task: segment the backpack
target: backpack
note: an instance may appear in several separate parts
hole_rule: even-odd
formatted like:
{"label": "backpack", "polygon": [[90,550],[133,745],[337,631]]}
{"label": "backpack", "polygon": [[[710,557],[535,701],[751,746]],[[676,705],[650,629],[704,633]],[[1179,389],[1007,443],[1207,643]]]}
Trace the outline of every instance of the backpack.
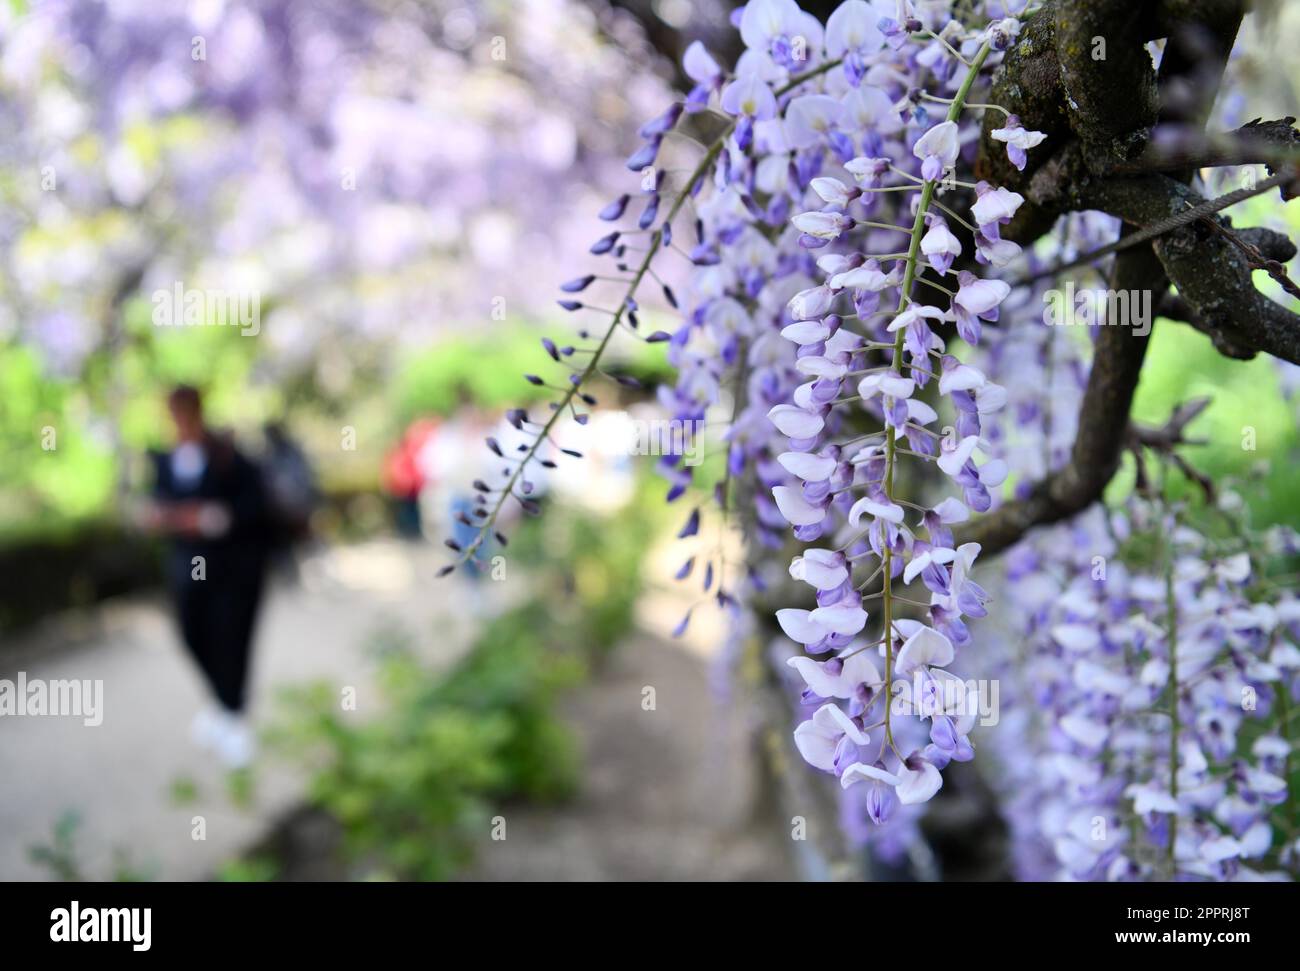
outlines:
{"label": "backpack", "polygon": [[282,442],[272,446],[263,458],[261,470],[272,536],[276,545],[288,545],[304,539],[308,535],[311,516],[320,504],[320,495],[314,470],[304,454],[292,443]]}

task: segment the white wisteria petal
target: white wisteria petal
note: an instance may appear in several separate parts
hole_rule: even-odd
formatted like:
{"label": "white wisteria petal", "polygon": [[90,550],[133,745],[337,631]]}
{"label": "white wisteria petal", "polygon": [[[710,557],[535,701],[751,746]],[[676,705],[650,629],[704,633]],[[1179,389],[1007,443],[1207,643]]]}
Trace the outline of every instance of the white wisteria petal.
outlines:
{"label": "white wisteria petal", "polygon": [[1278,776],[1254,767],[1247,766],[1245,770],[1246,778],[1246,785],[1254,792],[1264,797],[1279,796],[1287,791],[1287,782]]}
{"label": "white wisteria petal", "polygon": [[775,612],[778,623],[788,637],[800,644],[814,644],[823,639],[827,636],[827,630],[811,620],[809,611],[795,608],[784,608]]}
{"label": "white wisteria petal", "polygon": [[1008,394],[1005,387],[991,382],[987,382],[975,390],[975,397],[977,412],[982,415],[994,413],[1004,407],[1008,399]]}
{"label": "white wisteria petal", "polygon": [[884,454],[884,448],[883,444],[869,444],[860,448],[851,456],[850,463],[856,465],[866,462],[879,457]]}
{"label": "white wisteria petal", "polygon": [[781,336],[801,346],[822,342],[830,335],[830,328],[820,321],[814,320],[805,320],[787,326],[781,330]]}
{"label": "white wisteria petal", "polygon": [[812,622],[835,633],[848,636],[857,634],[864,628],[868,618],[868,613],[856,604],[840,604],[815,608],[810,615]]}
{"label": "white wisteria petal", "polygon": [[905,766],[900,769],[900,781],[895,789],[900,803],[907,805],[927,802],[942,788],[942,777],[936,766],[923,760],[919,770],[913,770]]}
{"label": "white wisteria petal", "polygon": [[1283,643],[1276,646],[1269,655],[1269,662],[1276,667],[1283,670],[1292,670],[1300,668],[1300,648],[1288,643]]}
{"label": "white wisteria petal", "polygon": [[978,436],[972,435],[962,439],[955,448],[948,450],[941,447],[937,464],[944,473],[950,476],[956,476],[971,457],[979,441]]}
{"label": "white wisteria petal", "polygon": [[969,508],[959,500],[954,497],[948,497],[934,507],[934,511],[938,514],[941,522],[945,524],[952,524],[966,522],[970,516]]}
{"label": "white wisteria petal", "polygon": [[829,280],[829,284],[832,289],[843,289],[848,288],[871,291],[881,291],[894,284],[889,275],[882,272],[877,265],[865,264],[861,266],[836,275]]}
{"label": "white wisteria petal", "polygon": [[895,317],[887,327],[887,331],[894,332],[903,329],[922,318],[927,318],[941,321],[945,319],[945,312],[937,307],[926,305],[918,305],[914,304]]}
{"label": "white wisteria petal", "polygon": [[972,314],[983,314],[998,306],[1010,293],[1010,286],[1002,280],[976,278],[974,282],[959,288],[954,301]]}
{"label": "white wisteria petal", "polygon": [[864,514],[868,514],[876,518],[897,524],[902,524],[904,517],[904,511],[902,507],[892,502],[887,504],[881,503],[869,497],[862,497],[851,507],[848,518],[851,526],[857,528]]}
{"label": "white wisteria petal", "polygon": [[788,303],[788,308],[793,318],[797,321],[823,317],[830,308],[834,298],[834,294],[828,286],[818,286],[801,291],[793,296]]}
{"label": "white wisteria petal", "polygon": [[881,15],[864,0],[845,0],[830,15],[826,23],[825,42],[828,55],[833,58],[840,58],[847,52],[874,52],[883,46],[885,39],[877,27]]}
{"label": "white wisteria petal", "polygon": [[777,113],[777,103],[771,86],[755,74],[741,74],[723,88],[720,98],[720,104],[724,111],[734,115],[744,115],[760,120],[773,119]]}
{"label": "white wisteria petal", "polygon": [[822,176],[813,179],[810,184],[815,193],[829,204],[841,207],[846,206],[850,200],[850,190],[837,178]]}
{"label": "white wisteria petal", "polygon": [[848,373],[848,366],[841,363],[834,362],[823,356],[810,355],[797,359],[795,368],[802,373],[821,378],[829,378],[836,381]]}
{"label": "white wisteria petal", "polygon": [[1007,266],[1020,256],[1022,251],[1021,247],[1013,241],[1004,239],[979,241],[983,237],[977,237],[977,248],[991,266],[998,268]]}
{"label": "white wisteria petal", "polygon": [[1076,686],[1085,691],[1095,691],[1121,698],[1130,687],[1130,678],[1112,671],[1097,663],[1086,660],[1079,660],[1075,664],[1071,675]]}
{"label": "white wisteria petal", "polygon": [[828,731],[833,731],[846,736],[852,741],[860,745],[866,745],[869,741],[869,736],[858,727],[857,723],[836,705],[828,703],[820,708],[814,715],[814,720],[825,726]]}
{"label": "white wisteria petal", "polygon": [[1011,144],[1021,149],[1026,150],[1037,146],[1047,137],[1045,133],[1027,130],[1020,126],[996,129],[990,132],[991,139]]}
{"label": "white wisteria petal", "polygon": [[944,564],[953,562],[956,556],[955,550],[940,547],[928,550],[914,557],[908,564],[904,571],[904,582],[909,583],[927,567],[932,564]]}
{"label": "white wisteria petal", "polygon": [[840,778],[842,787],[846,789],[859,782],[868,781],[880,782],[893,787],[898,786],[902,780],[896,775],[882,768],[862,763],[853,763],[845,769]]}
{"label": "white wisteria petal", "polygon": [[861,347],[862,339],[857,335],[842,327],[826,341],[826,356],[832,356],[855,353]]}
{"label": "white wisteria petal", "polygon": [[[851,174],[858,185],[864,188],[875,188],[880,186],[884,176],[890,169],[891,161],[887,158],[857,157],[844,164],[844,168]],[[889,113],[893,115],[892,106]]]}
{"label": "white wisteria petal", "polygon": [[787,33],[798,30],[800,9],[795,0],[749,0],[743,10],[740,22],[741,37],[747,47],[756,51],[766,52],[773,40]]}
{"label": "white wisteria petal", "polygon": [[[842,124],[845,118],[845,110],[839,100],[828,95],[812,94],[794,98],[787,107],[785,117],[787,139],[794,148],[810,148],[824,141],[829,132]],[[827,198],[828,203],[835,201]]]}
{"label": "white wisteria petal", "polygon": [[696,40],[691,43],[686,50],[683,57],[683,68],[688,77],[698,83],[709,83],[722,75],[722,69],[700,41]]}
{"label": "white wisteria petal", "polygon": [[1089,749],[1099,749],[1105,742],[1109,734],[1109,730],[1105,725],[1079,714],[1072,713],[1059,718],[1059,724],[1061,729],[1068,737]]}
{"label": "white wisteria petal", "polygon": [[962,250],[960,243],[943,222],[936,222],[923,236],[920,245],[921,251],[925,256],[930,257],[941,254],[949,254],[955,257],[960,255]]}
{"label": "white wisteria petal", "polygon": [[940,374],[939,385],[940,395],[947,395],[956,390],[974,390],[980,388],[986,383],[986,379],[982,372],[968,365],[959,364],[950,368],[944,368]]}
{"label": "white wisteria petal", "polygon": [[819,415],[788,404],[779,404],[769,410],[768,418],[776,428],[789,438],[798,439],[812,438],[819,434],[824,426],[824,419]]}
{"label": "white wisteria petal", "polygon": [[795,215],[791,220],[792,224],[802,232],[819,238],[832,240],[838,238],[850,225],[853,220],[841,213],[818,211],[811,211]]}
{"label": "white wisteria petal", "polygon": [[804,452],[785,452],[778,456],[778,462],[791,474],[804,481],[818,482],[828,480],[836,467],[836,461],[832,458]]}
{"label": "white wisteria petal", "polygon": [[879,384],[881,392],[895,398],[909,398],[915,390],[915,380],[911,378],[905,378],[898,374],[886,371],[881,377]]}
{"label": "white wisteria petal", "polygon": [[928,626],[922,625],[903,643],[896,660],[896,667],[899,674],[907,676],[922,666],[942,668],[951,663],[954,657],[953,645],[946,635]]}
{"label": "white wisteria petal", "polygon": [[1250,859],[1260,857],[1270,849],[1272,842],[1272,829],[1266,821],[1261,820],[1248,828],[1239,840],[1241,847],[1241,856]]}
{"label": "white wisteria petal", "polygon": [[784,518],[794,526],[810,526],[821,522],[826,516],[825,510],[809,503],[804,498],[800,489],[784,486],[773,487],[773,496],[779,510]]}
{"label": "white wisteria petal", "polygon": [[978,472],[981,483],[989,487],[996,487],[1001,485],[1006,479],[1009,474],[1009,466],[1004,460],[994,459],[979,467]]}
{"label": "white wisteria petal", "polygon": [[1054,625],[1050,632],[1053,639],[1062,647],[1068,651],[1080,653],[1088,653],[1099,647],[1101,642],[1101,635],[1095,626],[1072,623]]}
{"label": "white wisteria petal", "polygon": [[808,689],[814,694],[823,698],[847,698],[851,695],[843,692],[847,690],[839,674],[835,675],[828,674],[825,669],[825,662],[820,662],[806,656],[798,655],[787,659],[787,665],[794,668],[799,673]]}
{"label": "white wisteria petal", "polygon": [[922,160],[932,156],[938,158],[946,169],[955,164],[959,150],[959,132],[957,124],[952,121],[944,121],[928,130],[913,146],[913,155]]}
{"label": "white wisteria petal", "polygon": [[829,772],[834,770],[835,752],[842,734],[829,730],[814,717],[799,724],[794,731],[794,739],[797,749],[806,762],[816,768]]}
{"label": "white wisteria petal", "polygon": [[1239,858],[1242,854],[1242,845],[1235,839],[1228,836],[1218,836],[1205,841],[1199,848],[1199,855],[1209,863],[1219,863],[1228,859]]}
{"label": "white wisteria petal", "polygon": [[1155,812],[1178,814],[1180,810],[1178,803],[1168,791],[1157,788],[1156,783],[1138,784],[1134,783],[1128,786],[1124,791],[1125,796],[1133,799],[1135,813],[1142,815]]}
{"label": "white wisteria petal", "polygon": [[866,684],[874,689],[878,689],[883,686],[883,680],[877,668],[871,660],[867,650],[862,648],[850,648],[846,655],[841,655],[843,666],[841,676],[847,683],[851,689],[855,689],[859,685]]}
{"label": "white wisteria petal", "polygon": [[806,582],[819,590],[829,590],[839,586],[849,577],[849,571],[843,554],[824,549],[807,549],[804,554],[793,559],[789,571],[792,578]]}
{"label": "white wisteria petal", "polygon": [[920,425],[926,425],[938,419],[938,413],[929,405],[917,398],[907,398],[907,405],[908,417],[910,421]]}
{"label": "white wisteria petal", "polygon": [[1018,193],[1010,191],[1001,186],[982,195],[973,205],[971,211],[979,225],[994,223],[1004,219],[1011,219],[1024,201],[1024,197]]}
{"label": "white wisteria petal", "polygon": [[1249,554],[1244,552],[1226,558],[1215,565],[1215,574],[1221,581],[1231,583],[1243,583],[1249,578],[1251,570]]}

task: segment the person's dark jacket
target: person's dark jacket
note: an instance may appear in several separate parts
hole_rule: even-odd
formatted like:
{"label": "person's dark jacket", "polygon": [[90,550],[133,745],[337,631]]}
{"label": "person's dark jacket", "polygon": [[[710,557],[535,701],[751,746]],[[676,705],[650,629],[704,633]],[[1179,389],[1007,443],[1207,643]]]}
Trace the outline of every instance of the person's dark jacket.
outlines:
{"label": "person's dark jacket", "polygon": [[204,556],[208,582],[235,579],[254,581],[260,577],[265,557],[269,530],[267,503],[259,469],[225,436],[210,433],[204,443],[207,459],[203,474],[193,483],[181,483],[173,477],[170,452],[151,452],[155,475],[153,495],[158,502],[208,501],[220,503],[230,515],[229,527],[222,535],[214,537],[175,535],[170,537],[167,570],[169,581],[182,584],[190,579],[194,556]]}

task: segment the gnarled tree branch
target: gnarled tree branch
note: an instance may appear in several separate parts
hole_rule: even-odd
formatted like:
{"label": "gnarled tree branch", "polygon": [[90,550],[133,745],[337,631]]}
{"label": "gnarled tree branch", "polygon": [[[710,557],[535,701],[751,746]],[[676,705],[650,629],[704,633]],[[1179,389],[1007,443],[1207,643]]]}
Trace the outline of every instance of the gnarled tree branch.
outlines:
{"label": "gnarled tree branch", "polygon": [[[1122,0],[1055,0],[1027,25],[1019,44],[1009,52],[994,83],[993,99],[1019,115],[1029,127],[1048,133],[1035,166],[1020,174],[1001,161],[1001,146],[989,137],[996,120],[986,118],[978,173],[1024,192],[1028,200],[1005,235],[1024,243],[1037,239],[1061,213],[1091,209],[1109,212],[1123,219],[1127,235],[1202,202],[1187,186],[1195,159],[1178,158],[1174,178],[1160,174],[1116,178],[1116,169],[1142,159],[1155,121],[1171,122],[1201,132],[1245,8],[1241,0],[1171,0],[1135,5]],[[1215,336],[1221,351],[1240,358],[1260,349],[1292,361],[1300,354],[1300,320],[1254,290],[1247,260],[1227,236],[1196,220],[1117,255],[1111,283],[1115,291],[1149,291],[1163,299],[1171,281],[1178,287],[1183,317]],[[1098,500],[1118,468],[1124,448],[1135,441],[1128,415],[1150,337],[1125,321],[1111,321],[1100,329],[1070,460],[1020,498],[958,530],[958,542],[979,542],[987,553],[997,553],[1021,539],[1032,528],[1066,519]],[[1161,35],[1170,37],[1156,78],[1142,44]],[[1293,248],[1255,232],[1255,245],[1279,255]],[[1098,70],[1091,38],[1101,36],[1107,43],[1105,71]],[[1150,156],[1135,171],[1149,169]]]}

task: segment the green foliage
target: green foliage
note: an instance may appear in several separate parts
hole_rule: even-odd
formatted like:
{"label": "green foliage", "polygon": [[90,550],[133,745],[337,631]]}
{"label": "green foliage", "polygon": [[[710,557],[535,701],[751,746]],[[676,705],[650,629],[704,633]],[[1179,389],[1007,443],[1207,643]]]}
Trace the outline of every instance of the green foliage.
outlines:
{"label": "green foliage", "polygon": [[275,879],[278,872],[277,863],[263,857],[246,858],[227,861],[220,866],[216,876],[218,881],[236,883],[270,882]]}
{"label": "green foliage", "polygon": [[643,466],[634,497],[628,508],[609,517],[586,515],[553,515],[551,509],[516,532],[508,550],[511,562],[539,567],[534,578],[553,625],[558,627],[594,661],[609,651],[632,624],[646,548],[669,516],[685,516],[686,508],[667,509],[661,500],[665,482]]}
{"label": "green foliage", "polygon": [[[581,681],[592,664],[628,631],[640,585],[640,559],[653,516],[630,514],[604,519],[554,508],[543,521],[526,524],[510,548],[512,563],[536,595],[485,624],[468,654],[445,677],[435,678],[391,630],[378,632],[376,646],[383,703],[365,719],[341,710],[335,686],[318,684],[289,693],[289,718],[271,739],[286,752],[305,756],[315,766],[309,798],[341,823],[348,853],[368,878],[445,880],[471,861],[475,846],[488,836],[494,811],[509,800],[552,802],[570,797],[578,784],[579,758],[571,733],[555,712],[560,693]],[[528,563],[540,563],[544,551],[548,569],[530,572]]]}
{"label": "green foliage", "polygon": [[62,814],[55,822],[50,843],[36,845],[29,848],[28,855],[31,862],[48,869],[55,880],[76,882],[84,879],[77,858],[75,843],[75,837],[81,822],[79,815],[74,811],[69,811]]}
{"label": "green foliage", "polygon": [[[380,666],[384,698],[382,714],[359,722],[340,710],[334,689],[324,684],[291,695],[296,722],[278,741],[292,749],[324,758],[312,781],[309,798],[340,822],[351,855],[401,879],[444,880],[469,861],[474,843],[487,832],[491,801],[518,795],[553,799],[572,791],[574,760],[569,738],[550,710],[563,665],[548,664],[535,642],[502,640],[479,646],[444,682],[438,682],[407,652],[388,654]],[[505,631],[497,625],[496,634],[520,632],[522,625]]]}
{"label": "green foliage", "polygon": [[[1188,427],[1188,437],[1207,439],[1205,446],[1186,446],[1181,451],[1194,468],[1221,485],[1228,478],[1250,482],[1241,491],[1256,526],[1283,522],[1300,528],[1300,510],[1293,498],[1300,490],[1300,436],[1295,422],[1300,403],[1286,400],[1280,392],[1277,364],[1264,354],[1250,361],[1228,360],[1216,351],[1207,337],[1183,324],[1160,320],[1156,325],[1133,406],[1133,420],[1152,425],[1164,424],[1176,404],[1207,395],[1213,404]],[[1126,494],[1132,487],[1132,469],[1112,483],[1110,497]],[[1197,487],[1177,476],[1171,484],[1171,496],[1180,497],[1195,491]],[[1246,429],[1253,429],[1254,450],[1242,446],[1250,444]]]}
{"label": "green foliage", "polygon": [[225,784],[226,794],[232,805],[241,810],[251,810],[255,797],[255,777],[250,769],[245,768],[229,771],[225,777]]}
{"label": "green foliage", "polygon": [[[73,809],[60,814],[54,823],[51,840],[48,844],[39,844],[29,847],[28,856],[32,862],[48,870],[53,879],[66,882],[82,882],[95,878],[85,872],[78,857],[76,837],[82,823],[81,815]],[[156,878],[156,868],[151,866],[141,866],[134,863],[129,852],[120,846],[112,849],[112,870],[109,879],[115,882],[146,882]]]}
{"label": "green foliage", "polygon": [[176,806],[183,806],[193,804],[199,797],[199,790],[197,784],[193,778],[188,776],[181,776],[172,780],[169,789],[169,801]]}
{"label": "green foliage", "polygon": [[[516,325],[501,327],[486,335],[454,337],[409,357],[399,369],[393,382],[396,413],[404,423],[418,416],[451,414],[462,399],[493,411],[555,399],[556,393],[521,380],[524,373],[541,375],[557,386],[562,383],[559,366],[550,361],[538,341],[544,332],[533,326]],[[639,342],[618,364],[609,365],[612,372],[632,375],[647,386],[672,378],[663,350]],[[578,364],[586,363],[584,358],[576,358]],[[568,333],[563,327],[555,333]]]}

